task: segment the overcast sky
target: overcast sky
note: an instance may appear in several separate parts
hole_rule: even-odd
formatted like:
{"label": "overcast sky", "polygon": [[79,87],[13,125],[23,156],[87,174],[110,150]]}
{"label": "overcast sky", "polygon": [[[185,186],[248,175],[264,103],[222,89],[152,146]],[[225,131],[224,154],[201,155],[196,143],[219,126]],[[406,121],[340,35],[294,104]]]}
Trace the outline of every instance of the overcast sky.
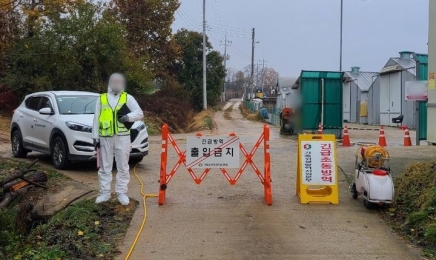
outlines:
{"label": "overcast sky", "polygon": [[[260,41],[255,48],[255,62],[266,59],[266,66],[274,68],[283,76],[298,76],[302,70],[339,70],[340,6],[340,0],[206,0],[206,19],[208,26],[207,34],[214,48],[224,53],[224,38],[227,31],[227,40],[232,42],[227,51],[230,56],[227,67],[241,69],[251,63],[251,29],[256,28],[256,41]],[[391,57],[397,57],[399,51],[412,51],[420,53],[427,53],[428,31],[428,0],[344,0],[343,41],[343,70],[350,70],[350,66],[360,66],[362,71],[379,71]],[[177,12],[173,30],[184,28],[198,31],[202,30],[202,0],[180,0],[181,6]]]}

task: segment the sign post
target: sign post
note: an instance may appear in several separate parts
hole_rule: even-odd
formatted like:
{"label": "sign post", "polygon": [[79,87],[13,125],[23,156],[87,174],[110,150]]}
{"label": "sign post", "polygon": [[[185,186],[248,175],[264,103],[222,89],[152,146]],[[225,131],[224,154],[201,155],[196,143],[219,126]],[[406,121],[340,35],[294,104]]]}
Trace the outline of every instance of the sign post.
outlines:
{"label": "sign post", "polygon": [[187,151],[186,162],[187,168],[239,168],[239,137],[235,136],[230,136],[226,137],[220,136],[187,136]]}
{"label": "sign post", "polygon": [[427,81],[406,81],[405,84],[405,100],[408,101],[426,101],[427,99],[428,92],[427,87]]}
{"label": "sign post", "polygon": [[302,204],[313,203],[324,203],[339,204],[338,175],[336,157],[336,144],[335,135],[312,135],[300,134],[298,140],[298,156],[296,194],[300,197],[300,201]]}
{"label": "sign post", "polygon": [[[269,126],[264,124],[262,133],[251,149],[247,150],[234,133],[230,133],[229,136],[203,136],[199,133],[194,136],[188,137],[185,152],[181,149],[171,134],[168,129],[168,124],[162,125],[162,144],[160,170],[158,204],[163,205],[165,201],[167,188],[170,181],[181,166],[184,166],[196,184],[200,185],[205,178],[212,169],[219,169],[230,185],[235,185],[247,167],[251,166],[255,174],[259,179],[264,189],[264,197],[267,205],[272,205],[272,192],[270,146],[269,142],[270,138],[270,133]],[[171,146],[178,155],[178,160],[171,170],[167,170],[168,164],[168,150]],[[257,166],[254,157],[260,146],[263,146],[263,170]],[[234,168],[238,169],[234,177],[230,176],[227,170],[229,168]],[[194,169],[201,169],[204,171],[198,176],[194,171]],[[242,155],[243,162],[240,166],[240,152]]]}
{"label": "sign post", "polygon": [[427,101],[428,97],[428,85],[427,81],[406,81],[405,84],[405,100],[408,101],[415,101],[415,113],[414,118],[415,116],[416,139],[415,141],[417,146],[419,146],[421,141],[420,136],[420,111],[419,106],[420,102],[425,101]]}
{"label": "sign post", "polygon": [[434,89],[435,87],[435,72],[430,72],[428,78],[428,89]]}

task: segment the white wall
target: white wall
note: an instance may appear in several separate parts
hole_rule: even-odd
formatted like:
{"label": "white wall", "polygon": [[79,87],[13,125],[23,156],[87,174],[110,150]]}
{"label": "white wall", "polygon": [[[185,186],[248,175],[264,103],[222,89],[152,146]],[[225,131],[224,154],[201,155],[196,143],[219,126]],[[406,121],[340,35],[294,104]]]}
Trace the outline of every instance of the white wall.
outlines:
{"label": "white wall", "polygon": [[[436,1],[429,1],[429,40],[428,44],[429,62],[429,73],[436,73],[436,11]],[[436,143],[436,119],[435,121],[436,115],[436,87],[430,88],[430,80],[429,82],[428,96],[427,111],[427,141],[431,143]]]}
{"label": "white wall", "polygon": [[371,87],[369,91],[368,108],[368,124],[373,125],[379,125],[380,123],[380,77],[376,77],[375,79],[374,77],[374,82]]}
{"label": "white wall", "polygon": [[416,80],[416,76],[415,76],[411,73],[407,71],[403,71],[402,74],[402,87],[403,85],[402,92],[402,108],[401,110],[404,117],[402,126],[403,125],[407,126],[410,130],[416,128],[416,118],[418,114],[416,110],[416,102],[412,101],[406,101],[405,98],[405,82],[408,81],[412,81]]}
{"label": "white wall", "polygon": [[397,125],[392,123],[392,119],[401,115],[402,91],[401,72],[395,72],[393,73],[385,74],[380,76],[380,125],[387,125],[394,126]]}
{"label": "white wall", "polygon": [[343,120],[347,122],[350,122],[350,94],[351,96],[350,87],[350,83],[343,83]]}
{"label": "white wall", "polygon": [[360,90],[357,85],[355,81],[351,81],[353,82],[349,82],[350,88],[350,123],[355,123],[359,122],[358,117],[359,119],[360,101]]}

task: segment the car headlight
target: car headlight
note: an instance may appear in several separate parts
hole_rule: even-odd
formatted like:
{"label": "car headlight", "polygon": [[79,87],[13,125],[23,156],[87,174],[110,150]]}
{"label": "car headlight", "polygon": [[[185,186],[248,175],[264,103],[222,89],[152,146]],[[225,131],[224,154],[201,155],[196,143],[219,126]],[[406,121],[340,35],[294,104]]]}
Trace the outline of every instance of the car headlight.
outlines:
{"label": "car headlight", "polygon": [[145,123],[144,122],[140,122],[139,126],[136,128],[138,132],[139,132],[145,129],[146,127]]}
{"label": "car headlight", "polygon": [[69,121],[65,123],[71,130],[76,131],[92,133],[92,127],[87,125],[82,124],[74,122]]}

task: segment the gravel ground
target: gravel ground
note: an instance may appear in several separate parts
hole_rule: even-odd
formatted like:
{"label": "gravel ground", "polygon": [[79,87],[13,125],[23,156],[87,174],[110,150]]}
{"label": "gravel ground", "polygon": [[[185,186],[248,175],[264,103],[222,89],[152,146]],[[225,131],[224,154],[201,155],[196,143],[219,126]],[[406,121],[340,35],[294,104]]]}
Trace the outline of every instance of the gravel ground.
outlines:
{"label": "gravel ground", "polygon": [[[341,173],[339,177],[340,197],[340,205],[301,205],[295,191],[297,143],[295,138],[279,135],[278,128],[271,126],[271,149],[273,205],[268,207],[264,201],[262,184],[249,166],[236,185],[231,186],[220,172],[215,170],[211,171],[201,185],[196,185],[185,169],[181,167],[168,186],[166,203],[160,207],[154,198],[147,200],[147,224],[130,259],[148,259],[152,260],[179,259],[286,259],[294,260],[303,259],[354,259],[420,259],[420,251],[399,238],[378,215],[377,211],[369,211],[364,208],[361,198],[357,201],[352,199],[348,191],[348,185]],[[231,114],[232,120],[225,120],[222,111],[216,113],[215,119],[219,128],[211,132],[202,132],[209,135],[225,135],[234,131],[249,150],[262,132],[262,124],[245,120],[241,116],[238,108],[240,101],[234,100]],[[386,128],[386,135],[391,155],[394,175],[398,175],[406,165],[414,161],[432,157],[436,148],[429,145],[402,147],[403,133],[400,129]],[[161,141],[159,136],[152,136],[150,140],[151,149],[148,157],[137,167],[137,171],[144,183],[146,193],[156,193],[158,189]],[[78,165],[74,170],[64,172],[71,177],[98,189],[97,177],[93,165]],[[143,210],[141,206],[135,213],[131,226],[120,249],[124,253],[117,259],[124,259],[142,222]],[[339,165],[348,173],[353,171],[356,147],[338,147],[337,152]],[[378,142],[378,131],[370,130],[349,130],[351,141]],[[140,200],[139,184],[132,174],[129,195]],[[187,135],[173,135],[183,150]],[[261,148],[254,159],[259,168],[263,169]],[[175,164],[178,156],[174,152],[168,157],[171,165]],[[236,169],[229,169],[230,175],[234,176]],[[0,146],[5,153],[6,146]]]}

